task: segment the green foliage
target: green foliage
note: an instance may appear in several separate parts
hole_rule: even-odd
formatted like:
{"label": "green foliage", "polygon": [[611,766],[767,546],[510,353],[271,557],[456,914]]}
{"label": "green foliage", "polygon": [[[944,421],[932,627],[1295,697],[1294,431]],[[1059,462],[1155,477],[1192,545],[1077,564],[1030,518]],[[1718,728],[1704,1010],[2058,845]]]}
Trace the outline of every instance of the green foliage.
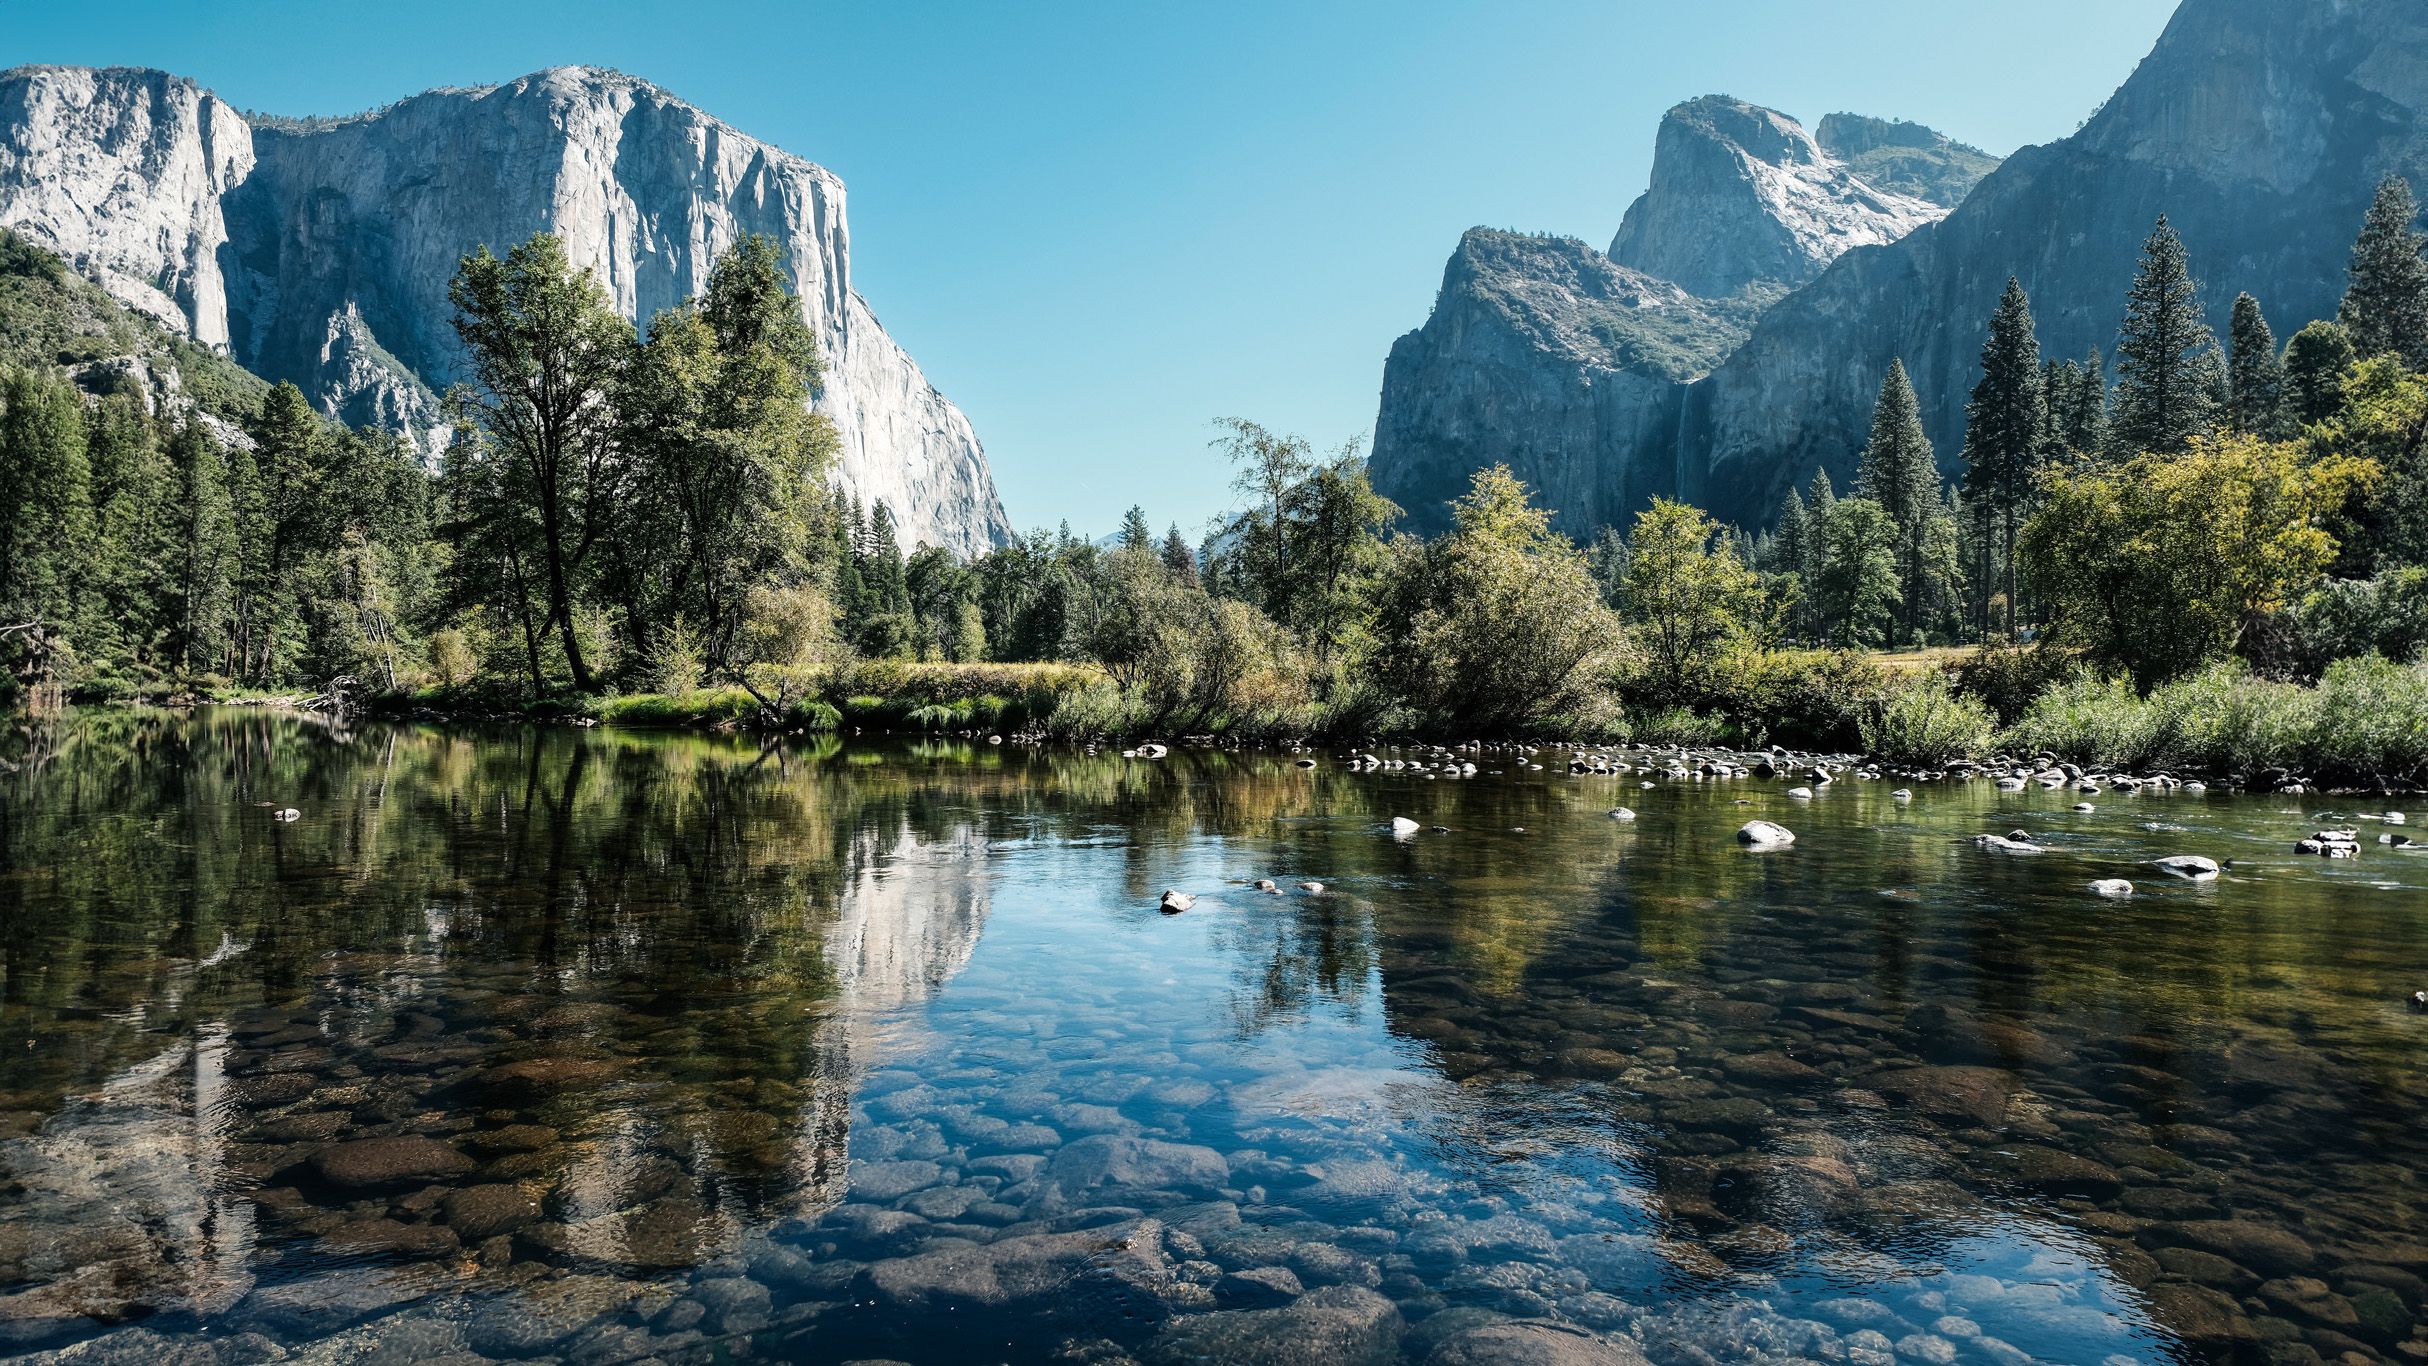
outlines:
{"label": "green foliage", "polygon": [[1752,571],[1740,563],[1707,513],[1658,497],[1638,518],[1627,544],[1617,594],[1622,618],[1635,628],[1632,637],[1653,695],[1677,703],[1699,690],[1698,673],[1747,630],[1759,610],[1760,587]]}
{"label": "green foliage", "polygon": [[2204,772],[2249,779],[2273,772],[2302,772],[2329,782],[2415,783],[2428,776],[2428,666],[2399,664],[2368,656],[2336,662],[2314,688],[2263,679],[2232,663],[2216,664],[2141,696],[2123,679],[2080,678],[2051,689],[2002,739],[2009,748],[2119,769]]}
{"label": "green foliage", "polygon": [[2183,244],[2163,215],[2144,247],[2141,266],[2130,291],[2118,346],[2118,377],[2109,435],[2111,448],[2125,456],[2146,452],[2174,453],[2213,428],[2216,408],[2217,342],[2203,317]]}
{"label": "green foliage", "polygon": [[2018,720],[2043,693],[2082,674],[2082,663],[2069,652],[2040,645],[2024,646],[1992,639],[1956,666],[1955,681],[1962,691],[1981,700],[2004,725]]}
{"label": "green foliage", "polygon": [[1990,709],[1979,699],[1956,691],[1945,674],[1932,669],[1891,684],[1885,696],[1863,710],[1858,723],[1864,752],[1880,760],[1906,764],[1938,764],[1987,752],[1996,723]]}
{"label": "green foliage", "polygon": [[2025,529],[2023,551],[2061,637],[2081,644],[2097,662],[2128,671],[2145,687],[2169,681],[2233,650],[2250,623],[2300,598],[2334,559],[2337,543],[2321,523],[2375,474],[2373,465],[2342,457],[2308,460],[2299,448],[2244,437],[2199,441],[2182,456],[2146,455],[2118,467],[2080,471],[2051,480],[2043,506]]}
{"label": "green foliage", "polygon": [[2323,581],[2303,599],[2293,614],[2305,659],[2314,673],[2336,660],[2374,654],[2402,662],[2418,662],[2428,655],[2428,568],[2414,566],[2391,570],[2367,580],[2330,579]]}
{"label": "green foliage", "polygon": [[[1973,389],[1966,411],[1965,493],[1984,518],[1994,519],[2000,530],[2001,563],[2005,569],[2006,631],[2014,634],[2017,591],[2014,547],[2022,520],[2029,512],[2039,470],[2051,455],[2051,446],[2071,435],[2052,433],[2052,397],[2062,404],[2073,397],[2079,374],[2044,372],[2034,321],[2021,283],[2011,276],[1991,321],[1981,360],[1982,376]],[[1909,594],[1918,587],[1919,566],[1908,566]],[[1985,589],[1989,575],[1979,574]]]}
{"label": "green foliage", "polygon": [[2428,259],[2422,256],[2428,241],[2416,228],[2419,212],[2410,187],[2402,177],[2390,175],[2379,185],[2353,250],[2348,288],[2338,311],[2338,320],[2348,332],[2359,356],[2366,358],[2394,354],[2413,370],[2428,368]]}
{"label": "green foliage", "polygon": [[1514,731],[1556,714],[1587,714],[1610,673],[1619,632],[1574,544],[1549,530],[1549,518],[1504,465],[1476,472],[1469,491],[1454,504],[1454,531],[1442,540],[1397,556],[1393,604],[1385,609],[1386,656],[1411,705],[1486,730]]}
{"label": "green foliage", "polygon": [[1843,646],[1876,646],[1887,643],[1902,593],[1898,528],[1880,504],[1870,498],[1856,497],[1833,501],[1822,525],[1823,562],[1816,585],[1818,603],[1833,643]]}
{"label": "green foliage", "polygon": [[2284,362],[2277,350],[2275,339],[2257,300],[2247,292],[2238,295],[2233,306],[2230,334],[2229,400],[2224,419],[2231,430],[2245,435],[2279,436],[2284,402]]}
{"label": "green foliage", "polygon": [[2288,342],[2284,360],[2283,418],[2289,425],[2300,426],[2329,422],[2341,412],[2358,355],[2348,330],[2338,323],[2320,321],[2305,326]]}

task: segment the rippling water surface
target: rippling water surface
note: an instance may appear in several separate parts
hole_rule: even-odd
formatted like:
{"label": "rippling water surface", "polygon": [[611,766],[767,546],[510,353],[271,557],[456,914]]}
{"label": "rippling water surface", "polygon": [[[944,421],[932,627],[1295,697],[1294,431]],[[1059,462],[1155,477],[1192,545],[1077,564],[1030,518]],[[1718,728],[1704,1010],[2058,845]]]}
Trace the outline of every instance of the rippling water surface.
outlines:
{"label": "rippling water surface", "polygon": [[[339,729],[283,714],[107,712],[16,736],[0,791],[0,1350],[84,1361],[644,1361],[1887,1362],[2424,1360],[2428,1019],[2402,1006],[2428,979],[2428,855],[2365,841],[2357,861],[2299,859],[2292,840],[2370,808],[2334,798],[2104,795],[2083,815],[2073,793],[1842,781],[1798,802],[1778,783],[1662,783],[1511,770],[1456,782],[1190,751],[1160,762],[954,743],[765,749],[740,739],[545,730]],[[2217,883],[2171,881],[2145,861],[2179,851],[2238,860]],[[2053,847],[2037,857],[1984,854],[1969,837],[2023,824]],[[1732,837],[1754,815],[1793,827],[1793,847],[1753,854]],[[1201,894],[1184,916],[1157,913],[1166,886]],[[2119,903],[2084,886],[2117,875],[2141,889]],[[1396,815],[1448,830],[1394,839]]]}

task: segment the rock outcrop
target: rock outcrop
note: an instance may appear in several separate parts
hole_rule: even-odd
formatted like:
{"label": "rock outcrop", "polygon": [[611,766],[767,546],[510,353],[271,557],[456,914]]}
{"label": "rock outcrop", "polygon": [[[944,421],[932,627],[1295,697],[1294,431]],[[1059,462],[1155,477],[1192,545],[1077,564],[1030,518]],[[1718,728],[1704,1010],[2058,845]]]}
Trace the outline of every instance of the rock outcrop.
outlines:
{"label": "rock outcrop", "polygon": [[333,417],[394,427],[430,442],[441,424],[434,394],[458,378],[460,362],[444,292],[459,257],[483,243],[500,250],[542,229],[562,235],[574,262],[594,269],[619,309],[640,320],[700,289],[716,253],[744,234],[765,233],[778,240],[829,368],[819,403],[843,436],[840,480],[865,501],[887,500],[908,537],[973,553],[1011,535],[974,430],[885,331],[851,282],[843,184],[829,171],[751,138],[640,79],[589,68],[557,68],[492,88],[433,91],[351,119],[294,121],[245,116],[188,80],[154,71],[35,67],[0,74],[0,221],[63,257],[114,294],[270,378],[296,381]]}
{"label": "rock outcrop", "polygon": [[1710,298],[1723,298],[1751,285],[1801,285],[1851,248],[1892,242],[1946,212],[1931,201],[1874,187],[1826,152],[1796,119],[1725,96],[1707,96],[1671,108],[1659,128],[1650,188],[1630,206],[1608,253],[1613,261]]}
{"label": "rock outcrop", "polygon": [[[1401,504],[1416,529],[1438,531],[1475,468],[1506,461],[1557,514],[1557,526],[1579,537],[1624,521],[1656,494],[1674,494],[1690,477],[1680,466],[1690,387],[1735,351],[1765,307],[1852,248],[1891,241],[1946,212],[1933,198],[1876,190],[1785,114],[1715,95],[1678,105],[1662,121],[1649,188],[1632,206],[1607,256],[1573,239],[1471,229],[1451,259],[1430,321],[1397,341],[1387,365],[1370,469],[1378,489]],[[1853,151],[1918,182],[1927,170],[1941,190],[1967,173],[1956,164],[1979,155],[1924,129],[1837,116]],[[1904,161],[1874,155],[1892,146]]]}

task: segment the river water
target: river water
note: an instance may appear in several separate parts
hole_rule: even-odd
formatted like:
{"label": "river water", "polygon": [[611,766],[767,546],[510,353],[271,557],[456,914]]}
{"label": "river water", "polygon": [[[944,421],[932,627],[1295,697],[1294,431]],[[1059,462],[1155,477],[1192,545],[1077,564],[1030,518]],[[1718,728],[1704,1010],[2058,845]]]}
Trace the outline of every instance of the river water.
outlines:
{"label": "river water", "polygon": [[[2364,840],[2357,860],[2297,857],[2295,839],[2384,805],[2334,797],[2136,796],[1962,784],[1841,781],[1799,801],[1779,782],[1580,777],[1487,755],[1465,780],[1183,749],[1160,761],[986,744],[840,741],[772,750],[732,736],[332,725],[279,713],[104,711],[15,735],[0,788],[0,1352],[67,1361],[799,1361],[1940,1363],[2423,1360],[2428,1247],[2428,1020],[2403,1000],[2428,982],[2428,854]],[[2179,852],[2236,860],[2217,882],[2175,881],[2147,861]],[[1753,816],[1792,827],[1792,847],[1753,853],[1733,836]],[[1969,842],[2020,825],[2049,852],[2001,857]],[[1165,887],[1199,894],[1185,915],[1158,913]],[[2106,876],[2138,885],[2129,901],[2089,893]]]}

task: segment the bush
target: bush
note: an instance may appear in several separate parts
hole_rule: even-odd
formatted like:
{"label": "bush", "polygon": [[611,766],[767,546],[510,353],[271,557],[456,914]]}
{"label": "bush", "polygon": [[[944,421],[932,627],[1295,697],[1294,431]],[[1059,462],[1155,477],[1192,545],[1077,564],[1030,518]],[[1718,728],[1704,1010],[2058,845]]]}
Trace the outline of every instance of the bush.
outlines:
{"label": "bush", "polygon": [[2327,669],[2319,684],[2310,753],[2321,774],[2350,780],[2415,783],[2428,779],[2428,665],[2395,663],[2376,655],[2339,661]]}
{"label": "bush", "polygon": [[655,693],[632,694],[602,700],[596,709],[599,720],[619,726],[677,726],[713,724],[757,719],[762,710],[760,703],[746,690],[735,686],[715,689],[696,689],[683,694]]}
{"label": "bush", "polygon": [[2067,680],[2041,696],[2002,738],[2003,746],[2029,753],[2044,753],[2081,765],[2129,768],[2146,765],[2165,747],[2156,729],[2159,717],[2125,680],[2081,676]]}
{"label": "bush", "polygon": [[1990,709],[1977,698],[1956,692],[1945,675],[1933,670],[1892,685],[1885,696],[1868,705],[1858,721],[1864,751],[1873,757],[1894,763],[1939,764],[1987,751],[1996,723]]}
{"label": "bush", "polygon": [[1710,712],[1699,712],[1685,707],[1671,707],[1629,717],[1628,730],[1635,743],[1646,745],[1672,745],[1691,748],[1716,747],[1730,743],[1735,737],[1733,728],[1726,718]]}
{"label": "bush", "polygon": [[1860,719],[1867,707],[1888,695],[1889,676],[1865,655],[1846,651],[1759,650],[1746,648],[1729,651],[1712,672],[1713,682],[1696,709],[1724,718],[1747,744],[1776,743],[1815,749],[1849,749],[1861,744]]}
{"label": "bush", "polygon": [[2083,671],[2080,661],[2068,652],[2045,646],[2022,647],[2008,643],[1988,642],[1956,667],[1956,683],[1960,690],[1985,702],[2001,723],[2011,725],[2028,711],[2036,699],[2058,684],[2079,676]]}
{"label": "bush", "polygon": [[2318,695],[2296,685],[2257,678],[2238,665],[2220,664],[2155,692],[2148,701],[2154,743],[2159,749],[2152,762],[2167,766],[2247,777],[2270,769],[2287,769],[2303,763],[2314,727]]}

